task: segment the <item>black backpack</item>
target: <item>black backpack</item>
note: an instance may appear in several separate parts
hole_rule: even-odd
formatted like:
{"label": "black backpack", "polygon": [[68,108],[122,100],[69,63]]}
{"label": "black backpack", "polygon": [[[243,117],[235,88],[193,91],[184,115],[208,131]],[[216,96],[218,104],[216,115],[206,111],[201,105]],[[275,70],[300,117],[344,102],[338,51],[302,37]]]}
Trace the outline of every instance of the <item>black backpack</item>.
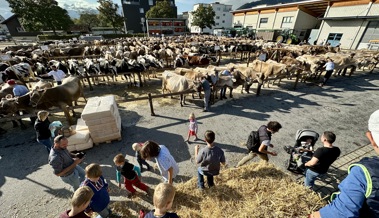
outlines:
{"label": "black backpack", "polygon": [[259,133],[258,131],[253,131],[249,134],[248,139],[246,145],[246,146],[249,151],[253,151],[257,152],[259,148],[260,144]]}

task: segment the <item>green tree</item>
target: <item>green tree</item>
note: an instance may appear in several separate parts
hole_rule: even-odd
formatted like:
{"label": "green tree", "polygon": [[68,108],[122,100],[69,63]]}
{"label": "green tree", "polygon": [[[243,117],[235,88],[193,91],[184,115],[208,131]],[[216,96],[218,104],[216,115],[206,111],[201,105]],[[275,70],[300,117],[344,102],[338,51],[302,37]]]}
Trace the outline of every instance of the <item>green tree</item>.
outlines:
{"label": "green tree", "polygon": [[215,18],[215,13],[213,9],[210,5],[207,7],[205,7],[201,4],[200,4],[196,11],[192,12],[193,20],[191,24],[193,26],[197,26],[201,28],[201,32],[203,32],[203,29],[207,27],[210,28],[215,25],[214,16]]}
{"label": "green tree", "polygon": [[101,24],[99,17],[98,18],[98,14],[95,13],[90,11],[84,11],[80,13],[80,17],[74,21],[76,24],[88,26],[87,27],[90,29],[95,26],[99,26],[100,22]]}
{"label": "green tree", "polygon": [[173,8],[170,4],[170,1],[166,0],[162,1],[157,1],[155,6],[151,7],[149,11],[146,14],[146,18],[176,18],[176,15]]}
{"label": "green tree", "polygon": [[99,14],[99,18],[102,22],[103,23],[107,24],[112,27],[113,27],[115,34],[117,29],[118,30],[123,31],[123,26],[124,20],[123,16],[119,15],[117,12],[119,8],[118,4],[113,3],[112,0],[97,0],[100,5],[97,9],[100,13]]}
{"label": "green tree", "polygon": [[12,8],[12,12],[19,16],[22,24],[27,31],[31,31],[52,30],[56,36],[56,30],[67,30],[73,23],[66,10],[58,6],[57,1],[53,0],[7,0],[9,4],[10,8]]}

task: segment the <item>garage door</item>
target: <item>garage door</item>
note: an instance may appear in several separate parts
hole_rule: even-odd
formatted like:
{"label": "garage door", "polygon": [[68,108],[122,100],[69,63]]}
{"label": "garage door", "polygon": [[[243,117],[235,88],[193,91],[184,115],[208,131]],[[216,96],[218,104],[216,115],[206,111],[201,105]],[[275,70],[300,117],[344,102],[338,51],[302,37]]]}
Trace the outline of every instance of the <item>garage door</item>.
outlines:
{"label": "garage door", "polygon": [[366,30],[362,38],[361,43],[369,43],[370,40],[379,40],[379,21],[370,21]]}

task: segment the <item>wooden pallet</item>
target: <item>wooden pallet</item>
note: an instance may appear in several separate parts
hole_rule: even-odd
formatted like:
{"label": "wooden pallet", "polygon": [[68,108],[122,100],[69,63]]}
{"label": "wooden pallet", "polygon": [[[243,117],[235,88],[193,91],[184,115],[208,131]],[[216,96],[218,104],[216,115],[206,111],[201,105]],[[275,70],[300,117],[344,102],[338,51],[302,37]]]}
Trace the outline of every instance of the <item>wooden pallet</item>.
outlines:
{"label": "wooden pallet", "polygon": [[113,140],[114,141],[122,141],[122,137],[119,137],[119,138],[111,140],[106,140],[108,141],[94,143],[94,145],[99,146],[97,145],[104,144],[111,144]]}

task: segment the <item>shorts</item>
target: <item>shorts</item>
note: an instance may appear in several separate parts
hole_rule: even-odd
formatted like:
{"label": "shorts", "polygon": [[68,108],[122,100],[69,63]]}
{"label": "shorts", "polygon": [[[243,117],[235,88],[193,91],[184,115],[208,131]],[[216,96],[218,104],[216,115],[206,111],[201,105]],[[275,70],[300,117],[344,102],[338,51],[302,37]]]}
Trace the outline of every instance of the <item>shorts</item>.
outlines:
{"label": "shorts", "polygon": [[197,135],[195,131],[189,130],[189,135],[192,136],[196,136]]}

